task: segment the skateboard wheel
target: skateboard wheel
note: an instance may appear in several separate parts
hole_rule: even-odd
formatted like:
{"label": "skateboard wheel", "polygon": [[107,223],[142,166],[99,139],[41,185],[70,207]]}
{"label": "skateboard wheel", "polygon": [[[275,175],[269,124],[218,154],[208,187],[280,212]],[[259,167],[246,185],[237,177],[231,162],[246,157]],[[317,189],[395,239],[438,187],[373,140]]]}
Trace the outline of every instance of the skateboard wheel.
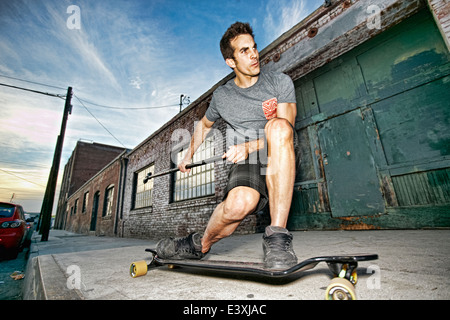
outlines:
{"label": "skateboard wheel", "polygon": [[147,274],[147,270],[148,270],[147,264],[145,260],[140,261],[134,262],[133,262],[130,267],[130,275],[134,278],[141,276],[143,276]]}
{"label": "skateboard wheel", "polygon": [[355,290],[353,284],[349,280],[342,278],[334,278],[330,283],[326,290],[326,300],[356,300],[356,295]]}

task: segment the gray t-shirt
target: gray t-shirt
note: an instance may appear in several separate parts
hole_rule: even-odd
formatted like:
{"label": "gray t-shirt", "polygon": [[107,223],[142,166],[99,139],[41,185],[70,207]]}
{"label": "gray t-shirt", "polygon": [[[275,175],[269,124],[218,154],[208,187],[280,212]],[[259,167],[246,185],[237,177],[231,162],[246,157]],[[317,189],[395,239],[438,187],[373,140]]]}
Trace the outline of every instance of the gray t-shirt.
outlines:
{"label": "gray t-shirt", "polygon": [[249,141],[258,139],[264,135],[264,130],[265,126],[269,120],[276,117],[277,107],[279,103],[296,103],[295,91],[293,83],[290,77],[282,73],[261,71],[257,82],[252,86],[248,88],[241,88],[236,85],[233,79],[217,89],[214,93],[209,107],[205,115],[208,120],[214,122],[221,118],[227,123],[227,147]]}

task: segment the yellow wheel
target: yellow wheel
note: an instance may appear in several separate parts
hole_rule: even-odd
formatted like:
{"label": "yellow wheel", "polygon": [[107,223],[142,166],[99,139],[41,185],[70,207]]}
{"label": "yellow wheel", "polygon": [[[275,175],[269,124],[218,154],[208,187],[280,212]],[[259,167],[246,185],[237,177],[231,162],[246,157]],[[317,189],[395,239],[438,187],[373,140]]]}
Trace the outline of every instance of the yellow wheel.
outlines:
{"label": "yellow wheel", "polygon": [[344,278],[334,278],[330,283],[326,290],[326,300],[356,300],[356,295],[354,287],[351,282]]}
{"label": "yellow wheel", "polygon": [[130,267],[130,275],[134,278],[141,276],[143,276],[147,274],[148,267],[147,266],[147,262],[144,260],[141,261],[133,262]]}

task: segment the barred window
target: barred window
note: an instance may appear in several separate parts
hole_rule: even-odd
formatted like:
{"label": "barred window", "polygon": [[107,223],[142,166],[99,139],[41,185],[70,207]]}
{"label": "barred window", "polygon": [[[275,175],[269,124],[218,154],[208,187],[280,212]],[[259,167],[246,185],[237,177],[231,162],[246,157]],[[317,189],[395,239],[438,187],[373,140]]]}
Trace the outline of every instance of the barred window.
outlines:
{"label": "barred window", "polygon": [[[208,164],[193,168],[189,174],[178,171],[174,176],[173,200],[178,201],[215,194],[214,163]],[[193,156],[193,162],[197,162],[203,160],[208,159],[214,156],[214,136],[211,136],[206,139]],[[187,150],[183,150],[177,153],[177,163],[181,162],[186,153]]]}
{"label": "barred window", "polygon": [[153,185],[153,179],[149,179],[145,185],[143,181],[149,172],[154,173],[154,166],[153,164],[140,171],[135,173],[135,190],[134,209],[148,207],[152,205]]}

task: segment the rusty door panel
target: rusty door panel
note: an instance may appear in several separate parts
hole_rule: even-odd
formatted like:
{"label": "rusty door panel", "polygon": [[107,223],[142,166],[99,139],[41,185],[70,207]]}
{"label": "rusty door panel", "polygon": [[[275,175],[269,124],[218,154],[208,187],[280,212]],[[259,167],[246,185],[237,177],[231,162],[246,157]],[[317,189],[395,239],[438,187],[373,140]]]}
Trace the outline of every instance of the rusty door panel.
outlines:
{"label": "rusty door panel", "polygon": [[438,159],[444,156],[450,156],[450,133],[449,129],[450,115],[449,101],[450,97],[450,76],[448,76],[379,102],[372,105],[380,136],[386,154],[386,158],[389,165],[416,164]]}
{"label": "rusty door panel", "polygon": [[369,50],[363,52],[356,57],[361,68],[369,94],[374,98],[382,99],[430,81],[448,73],[450,69],[450,54],[432,17],[426,9],[411,19],[406,21],[375,39]]}
{"label": "rusty door panel", "polygon": [[318,104],[316,97],[315,90],[313,83],[314,82],[309,80],[303,83],[296,83],[296,97],[298,114],[297,115],[297,120],[301,120],[306,119],[315,115],[319,113]]}
{"label": "rusty door panel", "polygon": [[338,61],[339,65],[326,71],[326,72],[314,78],[314,81],[318,103],[320,107],[320,112],[324,112],[329,115],[338,113],[340,111],[347,111],[349,106],[353,104],[358,103],[359,99],[367,94],[362,75],[356,59],[352,58],[342,62]]}
{"label": "rusty door panel", "polygon": [[385,206],[373,157],[366,137],[364,124],[360,110],[354,111],[331,119],[319,125],[318,133],[322,150],[323,162],[328,189],[332,217],[355,216],[385,213]]}

